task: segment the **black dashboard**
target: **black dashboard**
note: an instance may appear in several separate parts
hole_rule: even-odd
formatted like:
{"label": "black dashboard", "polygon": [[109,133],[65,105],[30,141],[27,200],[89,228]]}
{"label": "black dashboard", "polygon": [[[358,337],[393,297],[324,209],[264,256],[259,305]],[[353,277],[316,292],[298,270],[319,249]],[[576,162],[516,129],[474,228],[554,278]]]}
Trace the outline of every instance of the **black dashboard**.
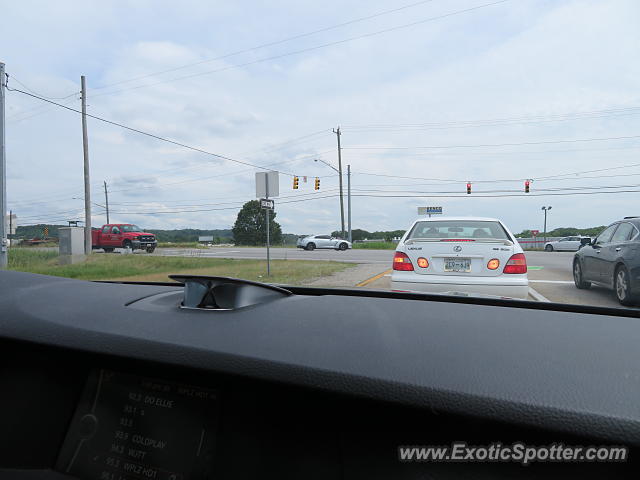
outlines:
{"label": "black dashboard", "polygon": [[[0,478],[84,479],[88,480],[243,478],[594,478],[632,476],[640,440],[640,324],[634,313],[592,308],[578,309],[525,302],[440,297],[360,291],[337,291],[291,287],[292,294],[237,308],[211,310],[179,308],[183,286],[95,283],[14,272],[0,273]],[[446,445],[456,441],[479,445],[493,442],[534,444],[624,445],[630,448],[629,463],[538,463],[400,462],[397,449],[404,445]]]}

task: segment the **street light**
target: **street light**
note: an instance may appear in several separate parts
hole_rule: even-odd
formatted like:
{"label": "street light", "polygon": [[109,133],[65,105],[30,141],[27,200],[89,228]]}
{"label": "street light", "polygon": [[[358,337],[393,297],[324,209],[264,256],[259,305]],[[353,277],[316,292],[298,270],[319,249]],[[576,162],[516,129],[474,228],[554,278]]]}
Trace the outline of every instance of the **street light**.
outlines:
{"label": "street light", "polygon": [[547,212],[551,210],[553,208],[550,206],[544,206],[540,209],[544,211],[544,242],[546,245],[547,239]]}
{"label": "street light", "polygon": [[340,174],[340,171],[327,162],[323,161],[325,160],[318,159],[314,159],[315,162],[320,162],[326,165],[331,168],[339,174]]}
{"label": "street light", "polygon": [[[341,211],[341,229],[342,227],[341,233],[342,239],[345,236],[344,223],[343,198],[342,188],[340,189]],[[320,162],[324,164],[332,169],[337,172],[341,181],[342,177],[342,172],[327,162],[321,159],[314,159],[315,162]],[[348,195],[349,215],[350,219],[350,185],[349,183]],[[350,181],[350,171],[348,174]],[[350,234],[349,236],[349,241],[351,241]],[[349,233],[351,230],[349,227]]]}

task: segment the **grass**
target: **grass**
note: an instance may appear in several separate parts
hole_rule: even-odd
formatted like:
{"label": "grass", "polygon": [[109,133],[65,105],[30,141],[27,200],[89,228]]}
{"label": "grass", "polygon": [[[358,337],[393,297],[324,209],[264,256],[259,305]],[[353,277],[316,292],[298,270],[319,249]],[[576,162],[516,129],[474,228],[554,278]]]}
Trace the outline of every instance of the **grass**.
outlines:
{"label": "grass", "polygon": [[354,249],[366,249],[387,250],[395,250],[397,246],[397,242],[390,242],[380,241],[378,242],[362,242],[354,243],[353,246]]}
{"label": "grass", "polygon": [[57,252],[11,249],[9,253],[9,269],[34,273],[88,280],[169,281],[167,274],[190,274],[234,277],[257,281],[266,281],[270,283],[299,284],[315,278],[327,276],[353,266],[353,264],[334,262],[279,260],[271,260],[271,276],[266,278],[266,261],[213,258],[167,257],[142,255],[94,254],[84,262],[71,265],[59,265]]}

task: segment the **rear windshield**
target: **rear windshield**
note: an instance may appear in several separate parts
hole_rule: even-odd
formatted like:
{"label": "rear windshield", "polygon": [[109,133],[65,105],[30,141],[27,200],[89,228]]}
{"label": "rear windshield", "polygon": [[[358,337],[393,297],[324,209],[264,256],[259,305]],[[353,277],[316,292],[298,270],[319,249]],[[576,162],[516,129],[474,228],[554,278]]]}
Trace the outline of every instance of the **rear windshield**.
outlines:
{"label": "rear windshield", "polygon": [[459,220],[461,221],[423,221],[417,222],[406,239],[426,238],[427,239],[456,239],[460,238],[469,239],[488,239],[511,240],[505,230],[499,222],[489,221]]}

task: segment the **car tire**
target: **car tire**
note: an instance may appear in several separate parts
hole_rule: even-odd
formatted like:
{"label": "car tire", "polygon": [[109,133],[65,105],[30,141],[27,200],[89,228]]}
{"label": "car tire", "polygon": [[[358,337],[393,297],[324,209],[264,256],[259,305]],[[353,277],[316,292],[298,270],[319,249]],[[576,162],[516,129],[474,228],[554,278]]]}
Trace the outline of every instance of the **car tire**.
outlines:
{"label": "car tire", "polygon": [[553,246],[549,245],[546,245],[544,249],[547,252],[553,252],[554,250]]}
{"label": "car tire", "polygon": [[153,253],[155,251],[155,247],[147,247],[146,250],[147,253]]}
{"label": "car tire", "polygon": [[623,264],[616,269],[614,275],[614,279],[613,283],[614,287],[614,291],[618,300],[621,305],[628,306],[634,305],[636,303],[637,299],[632,293],[631,279],[627,269]]}
{"label": "car tire", "polygon": [[133,250],[131,241],[129,240],[124,240],[123,244],[123,248],[127,249],[128,248]]}
{"label": "car tire", "polygon": [[338,248],[340,251],[344,251],[348,249],[348,244],[343,242],[344,243],[340,243]]}
{"label": "car tire", "polygon": [[314,243],[311,242],[310,244],[309,242],[305,248],[305,249],[309,251],[313,251],[315,248],[316,247]]}
{"label": "car tire", "polygon": [[573,275],[575,286],[579,289],[589,289],[591,286],[591,282],[585,281],[583,278],[582,268],[579,261],[575,260],[573,266]]}
{"label": "car tire", "polygon": [[110,253],[114,252],[114,248],[106,247],[104,248],[103,249],[105,253]]}

